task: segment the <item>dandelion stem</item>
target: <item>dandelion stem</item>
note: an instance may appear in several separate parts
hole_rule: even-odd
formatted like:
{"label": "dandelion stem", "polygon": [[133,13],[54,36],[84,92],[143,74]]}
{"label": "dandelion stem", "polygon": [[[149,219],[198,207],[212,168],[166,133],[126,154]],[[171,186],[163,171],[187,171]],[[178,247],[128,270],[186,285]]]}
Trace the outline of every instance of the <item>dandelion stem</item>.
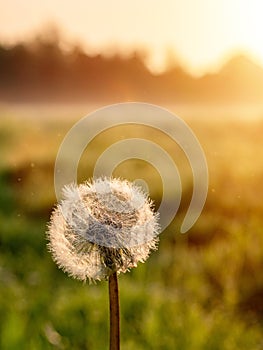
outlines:
{"label": "dandelion stem", "polygon": [[119,350],[120,348],[120,334],[119,313],[119,299],[118,282],[117,273],[115,272],[109,276],[109,291],[110,313],[110,350]]}

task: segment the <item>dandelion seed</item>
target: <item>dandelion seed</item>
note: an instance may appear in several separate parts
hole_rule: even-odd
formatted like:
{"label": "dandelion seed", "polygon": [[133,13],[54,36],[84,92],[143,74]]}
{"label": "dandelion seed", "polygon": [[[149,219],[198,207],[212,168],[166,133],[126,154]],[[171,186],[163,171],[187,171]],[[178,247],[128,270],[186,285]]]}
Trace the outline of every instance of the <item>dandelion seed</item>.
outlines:
{"label": "dandelion seed", "polygon": [[63,192],[64,198],[52,213],[47,235],[49,242],[48,246],[54,260],[63,270],[73,277],[84,281],[88,279],[92,281],[106,279],[113,274],[127,271],[136,266],[138,262],[143,262],[148,258],[151,251],[157,249],[158,237],[160,230],[158,222],[158,217],[153,210],[153,204],[148,197],[138,186],[125,180],[110,178],[100,178],[80,185],[73,184],[65,187]]}

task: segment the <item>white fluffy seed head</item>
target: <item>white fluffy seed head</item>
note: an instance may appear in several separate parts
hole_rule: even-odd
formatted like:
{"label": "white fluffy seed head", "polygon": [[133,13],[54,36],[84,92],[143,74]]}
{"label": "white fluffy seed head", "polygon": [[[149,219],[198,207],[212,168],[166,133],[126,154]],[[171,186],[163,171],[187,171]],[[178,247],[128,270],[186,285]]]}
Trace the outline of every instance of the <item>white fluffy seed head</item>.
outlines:
{"label": "white fluffy seed head", "polygon": [[75,278],[82,280],[90,279],[90,281],[106,279],[114,272],[125,272],[131,268],[136,267],[138,262],[144,262],[148,257],[151,251],[157,249],[158,237],[160,230],[158,222],[158,217],[153,210],[153,205],[146,194],[137,186],[125,180],[110,178],[100,178],[80,185],[72,184],[65,187],[63,191],[64,198],[52,213],[47,235],[49,241],[48,246],[54,260],[58,266]]}

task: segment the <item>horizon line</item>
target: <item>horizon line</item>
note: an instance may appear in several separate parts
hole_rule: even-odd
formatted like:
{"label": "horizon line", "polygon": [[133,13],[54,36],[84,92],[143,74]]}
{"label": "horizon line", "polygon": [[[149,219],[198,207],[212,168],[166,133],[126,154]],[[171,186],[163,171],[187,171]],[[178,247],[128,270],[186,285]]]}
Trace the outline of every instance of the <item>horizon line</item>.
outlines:
{"label": "horizon line", "polygon": [[111,47],[105,47],[100,50],[93,50],[87,45],[76,40],[70,42],[66,40],[61,33],[61,31],[56,28],[55,37],[50,37],[50,32],[37,32],[33,35],[24,39],[18,38],[13,41],[3,40],[0,35],[0,47],[4,47],[6,49],[11,49],[20,45],[27,47],[35,43],[50,44],[56,45],[60,51],[66,54],[74,51],[74,49],[79,49],[88,57],[92,57],[101,56],[106,59],[110,59],[115,57],[119,57],[123,60],[138,56],[148,71],[155,76],[159,76],[177,68],[180,69],[190,77],[198,79],[210,75],[220,74],[220,71],[232,60],[238,57],[243,57],[248,60],[253,64],[259,67],[263,70],[263,62],[254,54],[248,50],[243,48],[233,48],[227,51],[219,58],[216,61],[206,65],[208,69],[191,69],[190,65],[182,59],[181,60],[173,48],[173,56],[168,64],[163,64],[163,67],[156,68],[151,63],[151,49],[148,47],[143,47],[139,44],[132,46],[125,50],[116,44]]}

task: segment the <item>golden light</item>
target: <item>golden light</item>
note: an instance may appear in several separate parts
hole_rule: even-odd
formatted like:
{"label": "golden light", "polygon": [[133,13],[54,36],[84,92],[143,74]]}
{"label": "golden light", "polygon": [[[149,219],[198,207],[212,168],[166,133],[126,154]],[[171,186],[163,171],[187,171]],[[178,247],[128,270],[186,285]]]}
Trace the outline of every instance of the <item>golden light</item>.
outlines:
{"label": "golden light", "polygon": [[146,0],[135,0],[131,2],[124,2],[120,0],[105,3],[80,0],[64,3],[62,12],[61,3],[50,0],[44,2],[29,0],[22,2],[18,0],[0,3],[0,40],[11,41],[25,39],[29,34],[41,29],[46,23],[53,22],[58,25],[62,32],[68,37],[86,45],[86,48],[95,51],[107,50],[109,46],[115,46],[123,51],[128,50],[135,46],[149,48],[152,52],[157,66],[163,63],[166,58],[167,48],[172,48],[179,59],[179,63],[183,63],[191,72],[199,74],[216,67],[220,59],[224,58],[230,51],[241,50],[249,53],[263,65],[263,0],[201,0],[197,1],[191,0],[180,1],[168,0],[161,2],[150,2]]}

